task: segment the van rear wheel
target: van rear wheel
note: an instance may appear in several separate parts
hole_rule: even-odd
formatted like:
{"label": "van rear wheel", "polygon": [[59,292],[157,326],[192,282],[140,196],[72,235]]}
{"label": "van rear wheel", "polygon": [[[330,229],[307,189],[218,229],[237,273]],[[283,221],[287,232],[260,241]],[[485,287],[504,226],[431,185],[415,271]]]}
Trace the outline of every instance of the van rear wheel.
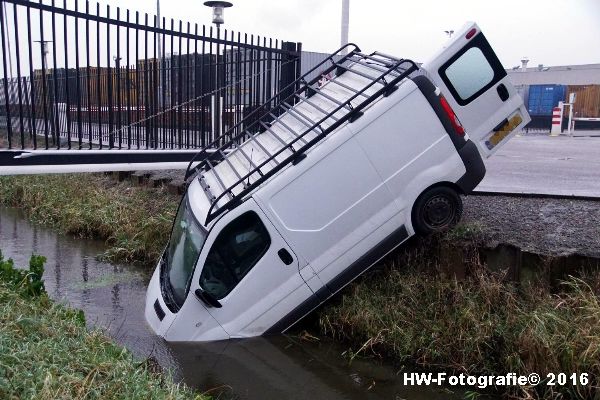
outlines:
{"label": "van rear wheel", "polygon": [[412,214],[412,218],[413,226],[416,232],[422,235],[427,235],[436,232],[446,231],[456,225],[462,216],[463,207],[461,198],[455,190],[449,187],[443,186],[439,186],[430,189],[421,194],[415,203]]}

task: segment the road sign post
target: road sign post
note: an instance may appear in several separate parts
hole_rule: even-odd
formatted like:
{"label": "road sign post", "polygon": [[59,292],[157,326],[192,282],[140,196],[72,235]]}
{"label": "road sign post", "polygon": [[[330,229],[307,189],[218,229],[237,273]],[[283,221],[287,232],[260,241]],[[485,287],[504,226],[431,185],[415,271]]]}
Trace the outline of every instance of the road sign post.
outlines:
{"label": "road sign post", "polygon": [[569,107],[568,128],[568,133],[571,137],[573,134],[574,129],[573,112],[573,108],[576,98],[576,94],[574,93],[570,93],[569,98]]}

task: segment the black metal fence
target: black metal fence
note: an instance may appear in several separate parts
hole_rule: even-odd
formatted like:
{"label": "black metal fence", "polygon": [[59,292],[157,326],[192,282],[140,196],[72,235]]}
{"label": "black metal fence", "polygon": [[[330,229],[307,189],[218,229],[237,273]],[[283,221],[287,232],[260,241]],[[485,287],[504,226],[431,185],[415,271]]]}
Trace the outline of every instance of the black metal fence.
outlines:
{"label": "black metal fence", "polygon": [[120,149],[174,149],[201,148],[232,128],[243,129],[239,122],[251,112],[264,105],[265,101],[295,80],[300,74],[300,44],[166,19],[87,2],[63,0],[62,5],[22,0],[0,0],[1,53],[0,100],[0,148],[67,149],[97,148]]}

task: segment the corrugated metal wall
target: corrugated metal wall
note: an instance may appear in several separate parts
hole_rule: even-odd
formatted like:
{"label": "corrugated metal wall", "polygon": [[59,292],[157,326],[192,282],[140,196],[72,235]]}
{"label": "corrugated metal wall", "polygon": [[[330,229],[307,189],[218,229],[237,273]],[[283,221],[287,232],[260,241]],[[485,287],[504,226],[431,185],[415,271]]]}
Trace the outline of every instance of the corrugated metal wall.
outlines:
{"label": "corrugated metal wall", "polygon": [[522,98],[525,105],[528,105],[529,93],[529,85],[514,85],[517,92],[521,97]]}
{"label": "corrugated metal wall", "polygon": [[[301,56],[301,74],[304,74],[313,68],[327,58],[331,54],[312,52],[302,51]],[[307,77],[307,82],[318,76],[320,71],[315,71]],[[337,62],[343,56],[337,56],[333,59]],[[322,69],[328,68],[331,64],[327,63]]]}
{"label": "corrugated metal wall", "polygon": [[595,118],[600,118],[600,85],[571,85],[567,87],[566,97],[568,102],[568,100],[570,93],[576,93],[576,99],[574,107],[574,117]]}

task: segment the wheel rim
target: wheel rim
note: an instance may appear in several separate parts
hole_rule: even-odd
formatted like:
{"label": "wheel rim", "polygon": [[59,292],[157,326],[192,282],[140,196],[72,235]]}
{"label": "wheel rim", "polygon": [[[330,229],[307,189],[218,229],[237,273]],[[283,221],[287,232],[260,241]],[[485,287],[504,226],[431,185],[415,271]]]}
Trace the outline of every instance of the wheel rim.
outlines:
{"label": "wheel rim", "polygon": [[444,196],[435,196],[428,200],[424,206],[424,211],[423,215],[425,223],[432,229],[441,229],[451,225],[456,215],[456,209],[451,199]]}

